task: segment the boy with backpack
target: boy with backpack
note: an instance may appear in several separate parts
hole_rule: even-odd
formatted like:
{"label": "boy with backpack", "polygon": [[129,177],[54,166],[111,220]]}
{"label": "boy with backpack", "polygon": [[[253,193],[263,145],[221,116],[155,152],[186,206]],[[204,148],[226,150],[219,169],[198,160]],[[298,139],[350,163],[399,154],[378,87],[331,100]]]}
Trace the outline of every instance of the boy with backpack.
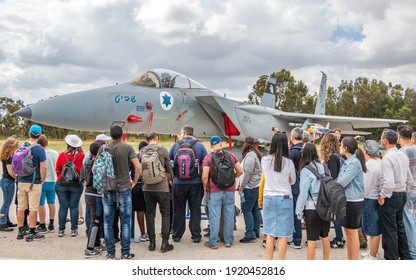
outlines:
{"label": "boy with backpack", "polygon": [[96,155],[97,155],[98,151],[102,145],[100,142],[94,142],[90,145],[89,152],[90,152],[82,167],[81,175],[81,179],[84,183],[85,187],[85,200],[87,205],[90,210],[89,212],[90,216],[90,229],[88,232],[88,236],[87,247],[84,252],[84,258],[90,258],[101,255],[102,251],[100,237],[104,235],[103,232],[103,223],[102,216],[97,216],[97,197],[101,197],[101,192],[98,192],[93,186],[93,174],[92,170]]}
{"label": "boy with backpack", "polygon": [[[12,160],[12,167],[14,172],[18,178],[18,190],[17,194],[18,200],[18,206],[17,217],[19,229],[17,239],[23,239],[26,235],[26,241],[30,242],[44,239],[44,235],[39,234],[35,232],[37,216],[42,188],[46,175],[46,156],[45,151],[41,146],[36,143],[42,132],[41,126],[36,125],[32,125],[29,130],[29,140],[16,150]],[[29,208],[30,211],[29,216],[29,234],[27,234],[23,227],[25,210]],[[32,173],[28,174],[27,169],[32,169]]]}
{"label": "boy with backpack", "polygon": [[181,140],[174,144],[169,151],[169,156],[174,166],[173,191],[173,240],[179,243],[186,229],[185,217],[187,204],[190,212],[189,228],[191,233],[191,238],[194,243],[199,243],[201,240],[201,205],[204,194],[201,177],[202,165],[203,160],[207,154],[207,150],[203,144],[194,138],[194,128],[186,124],[181,131]]}
{"label": "boy with backpack", "polygon": [[158,144],[159,139],[157,134],[153,132],[145,136],[148,146],[143,147],[140,151],[140,155],[142,167],[143,191],[144,197],[146,204],[146,224],[150,242],[148,246],[149,251],[154,251],[156,247],[155,221],[156,211],[156,206],[158,203],[162,221],[162,226],[161,233],[162,237],[161,252],[164,253],[174,249],[173,245],[169,244],[170,214],[170,198],[168,181],[172,181],[172,171],[167,149]]}
{"label": "boy with backpack", "polygon": [[233,153],[222,150],[222,139],[218,136],[213,136],[210,140],[210,144],[213,152],[207,155],[203,161],[203,167],[202,180],[204,188],[209,194],[208,202],[209,212],[210,235],[209,240],[204,244],[211,249],[218,249],[218,237],[220,225],[221,214],[223,214],[224,225],[223,230],[223,236],[226,248],[231,248],[234,240],[233,234],[235,211],[235,193],[236,189],[235,178],[239,177],[244,172],[237,158]]}

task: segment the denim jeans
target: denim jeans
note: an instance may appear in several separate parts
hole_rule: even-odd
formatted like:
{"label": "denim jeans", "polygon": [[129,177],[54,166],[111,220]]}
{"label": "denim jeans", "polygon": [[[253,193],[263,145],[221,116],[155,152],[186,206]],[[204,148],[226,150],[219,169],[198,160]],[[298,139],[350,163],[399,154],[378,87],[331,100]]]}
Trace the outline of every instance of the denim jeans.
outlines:
{"label": "denim jeans", "polygon": [[406,232],[406,234],[408,241],[409,252],[413,259],[416,259],[416,204],[416,192],[411,192],[407,194],[407,200],[403,210],[404,210],[403,215],[403,221]]}
{"label": "denim jeans", "polygon": [[260,223],[261,215],[258,203],[259,187],[251,189],[246,188],[242,191],[244,192],[245,202],[241,203],[242,212],[244,217],[245,227],[245,237],[250,239],[255,238],[260,235]]}
{"label": "denim jeans", "polygon": [[406,192],[394,193],[390,198],[385,198],[385,201],[383,205],[379,207],[379,213],[382,235],[382,246],[384,250],[384,258],[387,260],[412,259],[410,255],[405,231],[403,221],[403,211],[406,201]]}
{"label": "denim jeans", "polygon": [[296,187],[296,185],[292,185],[293,203],[294,224],[294,231],[292,236],[293,242],[296,245],[301,245],[302,233],[302,225],[301,220],[298,219],[295,213],[295,211],[297,200],[299,196],[300,191],[298,183]]}
{"label": "denim jeans", "polygon": [[235,196],[234,192],[218,191],[220,192],[209,193],[208,205],[209,209],[209,218],[210,230],[209,245],[217,245],[220,225],[221,213],[223,214],[224,223],[223,232],[223,239],[226,244],[232,244],[234,240],[233,234],[235,214]]}
{"label": "denim jeans", "polygon": [[3,194],[3,204],[0,210],[0,213],[4,214],[4,218],[0,218],[0,224],[5,224],[10,221],[9,216],[9,211],[11,204],[12,203],[15,191],[15,183],[11,180],[4,178],[2,178],[0,182],[1,187]]}
{"label": "denim jeans", "polygon": [[201,239],[201,204],[204,193],[203,189],[202,184],[173,184],[173,238],[182,238],[185,231],[186,225],[185,217],[186,213],[186,207],[188,203],[190,214],[189,227],[191,234],[192,239]]}
{"label": "denim jeans", "polygon": [[113,227],[114,219],[117,207],[117,200],[120,213],[121,227],[121,254],[125,255],[130,253],[130,241],[131,219],[132,212],[131,209],[131,189],[129,188],[127,189],[120,189],[113,192],[104,192],[103,198],[102,200],[103,204],[104,216],[104,236],[108,254],[115,255],[115,242],[113,232]]}
{"label": "denim jeans", "polygon": [[341,220],[337,220],[333,221],[335,233],[335,240],[338,242],[342,242],[343,240],[343,232],[341,222]]}
{"label": "denim jeans", "polygon": [[169,192],[155,192],[143,191],[144,197],[146,204],[146,213],[145,215],[147,231],[150,241],[155,241],[156,236],[155,231],[155,227],[156,207],[158,203],[159,209],[161,215],[162,223],[161,230],[162,238],[165,240],[169,240],[170,226],[171,221],[170,216],[170,196]]}
{"label": "denim jeans", "polygon": [[59,180],[55,187],[58,198],[60,204],[58,213],[59,225],[59,230],[65,231],[66,227],[66,220],[68,211],[68,207],[70,210],[71,230],[78,230],[79,205],[79,203],[83,190],[83,185],[81,184],[70,186],[61,186]]}

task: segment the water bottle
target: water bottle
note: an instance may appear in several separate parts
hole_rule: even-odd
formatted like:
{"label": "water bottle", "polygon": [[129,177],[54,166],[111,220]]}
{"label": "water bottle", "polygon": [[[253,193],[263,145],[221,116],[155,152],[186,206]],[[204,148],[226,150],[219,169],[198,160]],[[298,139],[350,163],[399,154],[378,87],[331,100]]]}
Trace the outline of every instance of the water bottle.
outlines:
{"label": "water bottle", "polygon": [[194,166],[195,166],[197,170],[197,174],[200,174],[200,172],[199,159],[195,159],[195,163]]}
{"label": "water bottle", "polygon": [[240,202],[243,203],[245,202],[245,199],[244,192],[241,192],[240,195]]}

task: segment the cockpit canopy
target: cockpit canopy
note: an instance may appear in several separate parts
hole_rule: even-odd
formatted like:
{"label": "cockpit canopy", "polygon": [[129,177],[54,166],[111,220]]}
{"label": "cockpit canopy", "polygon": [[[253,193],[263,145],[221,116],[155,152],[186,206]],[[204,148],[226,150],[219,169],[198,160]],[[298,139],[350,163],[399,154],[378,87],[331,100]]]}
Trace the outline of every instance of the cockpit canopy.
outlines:
{"label": "cockpit canopy", "polygon": [[129,82],[133,85],[136,85],[149,87],[166,88],[206,88],[206,87],[191,79],[187,77],[182,74],[169,70],[163,69],[154,69],[138,76]]}

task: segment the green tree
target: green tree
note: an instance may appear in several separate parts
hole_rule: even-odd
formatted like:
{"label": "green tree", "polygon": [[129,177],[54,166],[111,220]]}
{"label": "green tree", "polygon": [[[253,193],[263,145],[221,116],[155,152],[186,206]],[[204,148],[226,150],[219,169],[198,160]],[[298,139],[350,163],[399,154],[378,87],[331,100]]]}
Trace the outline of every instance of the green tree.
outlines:
{"label": "green tree", "polygon": [[22,100],[15,101],[11,98],[7,97],[0,97],[0,136],[9,136],[16,135],[21,133],[22,125],[21,127],[22,120],[17,116],[13,114],[16,111],[25,106]]}

